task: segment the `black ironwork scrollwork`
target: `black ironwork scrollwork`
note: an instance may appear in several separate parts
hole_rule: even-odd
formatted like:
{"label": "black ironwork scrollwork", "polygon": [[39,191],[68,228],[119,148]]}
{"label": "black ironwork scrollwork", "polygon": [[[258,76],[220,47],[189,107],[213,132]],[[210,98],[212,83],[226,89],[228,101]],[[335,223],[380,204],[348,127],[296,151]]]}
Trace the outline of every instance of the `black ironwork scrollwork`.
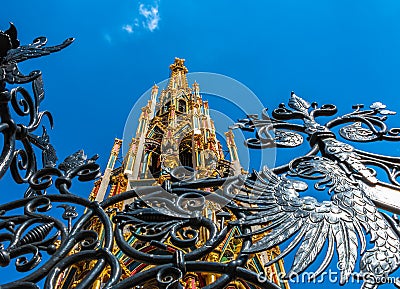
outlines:
{"label": "black ironwork scrollwork", "polygon": [[[2,284],[0,288],[36,288],[42,280],[45,288],[59,288],[59,280],[79,266],[84,268],[75,284],[76,288],[88,288],[103,275],[103,288],[183,288],[183,280],[194,273],[211,274],[214,278],[207,284],[200,284],[198,288],[224,288],[236,280],[262,288],[279,288],[273,283],[248,267],[254,253],[265,251],[285,242],[289,242],[282,252],[267,262],[267,266],[286,256],[297,248],[292,266],[287,277],[303,272],[314,262],[327,245],[324,259],[311,277],[315,279],[325,270],[333,258],[335,247],[338,256],[341,284],[345,284],[355,270],[359,259],[357,277],[363,279],[363,288],[376,288],[384,278],[398,270],[400,262],[400,235],[397,214],[392,219],[379,209],[400,213],[400,206],[394,201],[400,191],[400,158],[375,154],[360,150],[345,141],[368,142],[379,140],[400,141],[400,128],[389,129],[385,123],[387,116],[395,114],[378,101],[365,110],[362,105],[354,105],[354,111],[321,124],[318,117],[336,115],[337,109],[335,105],[311,103],[292,93],[287,106],[281,103],[269,117],[265,108],[261,117],[251,115],[235,124],[236,128],[256,132],[256,137],[246,141],[248,147],[262,149],[275,146],[288,149],[300,146],[305,141],[309,142],[311,151],[283,166],[237,176],[196,179],[198,173],[193,168],[179,167],[170,170],[162,185],[142,186],[110,197],[100,202],[89,200],[73,193],[73,181],[91,181],[100,177],[100,166],[96,164],[97,154],[89,159],[81,149],[57,165],[57,157],[45,127],[41,136],[35,134],[45,116],[53,124],[51,113],[39,109],[44,93],[40,70],[25,75],[19,71],[17,64],[22,61],[56,52],[70,45],[74,39],[68,39],[58,46],[45,47],[46,39],[40,36],[31,44],[21,47],[13,24],[0,35],[0,132],[5,136],[0,159],[0,178],[10,169],[15,182],[29,185],[24,198],[0,205],[0,266],[27,273],[23,278]],[[213,255],[216,249],[225,246],[228,239],[234,241],[236,253],[222,260]],[[318,193],[328,192],[330,200],[320,201],[311,196],[302,196],[311,189],[311,183]],[[382,167],[388,175],[388,183],[382,180],[372,166]],[[8,91],[7,84],[22,84],[31,83],[33,96],[21,85]],[[34,147],[41,149],[43,167],[39,170]],[[26,124],[16,124],[13,114],[27,118]],[[372,248],[366,243],[368,233],[371,237]],[[127,263],[134,265],[127,270]],[[19,150],[16,143],[23,144]]]}
{"label": "black ironwork scrollwork", "polygon": [[[56,52],[68,46],[73,42],[72,38],[65,40],[62,44],[54,46],[46,47],[47,38],[42,37],[36,38],[32,44],[21,46],[17,37],[17,31],[14,25],[10,23],[10,28],[4,32],[0,30],[0,102],[1,120],[0,131],[3,135],[4,140],[0,157],[0,179],[11,166],[12,176],[17,183],[22,183],[27,182],[30,177],[37,169],[37,162],[32,145],[36,146],[42,150],[42,158],[44,166],[54,166],[57,159],[54,148],[49,142],[49,138],[45,128],[41,137],[34,134],[45,115],[48,119],[52,127],[53,121],[51,114],[47,111],[40,111],[40,104],[44,98],[44,93],[43,84],[40,71],[33,71],[26,75],[21,72],[18,67],[18,63],[32,58],[36,58]],[[5,84],[24,84],[31,83],[33,96],[24,88],[20,86],[8,90]],[[22,123],[17,123],[13,120],[12,111],[17,115],[27,119],[26,124]],[[24,148],[16,149],[16,144],[18,140]],[[20,170],[25,172],[23,176],[20,174]]]}

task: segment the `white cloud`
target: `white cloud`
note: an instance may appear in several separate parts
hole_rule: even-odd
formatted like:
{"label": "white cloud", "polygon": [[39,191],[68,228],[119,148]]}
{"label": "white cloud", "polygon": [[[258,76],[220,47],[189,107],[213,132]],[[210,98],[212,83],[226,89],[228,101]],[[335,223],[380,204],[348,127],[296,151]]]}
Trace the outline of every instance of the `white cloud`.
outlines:
{"label": "white cloud", "polygon": [[132,25],[128,24],[127,24],[123,26],[122,29],[131,34],[132,33],[134,32]]}
{"label": "white cloud", "polygon": [[156,29],[157,29],[159,24],[160,18],[159,14],[158,5],[156,4],[155,6],[151,6],[147,9],[143,3],[141,3],[139,7],[139,12],[145,19],[143,22],[143,26],[152,32]]}
{"label": "white cloud", "polygon": [[154,4],[152,5],[147,4],[143,3],[139,3],[139,8],[136,13],[137,13],[137,17],[135,17],[133,22],[126,24],[122,26],[122,30],[130,34],[132,34],[144,29],[152,32],[157,29],[158,29],[160,20],[161,20],[159,13],[158,4],[160,0],[155,0]]}

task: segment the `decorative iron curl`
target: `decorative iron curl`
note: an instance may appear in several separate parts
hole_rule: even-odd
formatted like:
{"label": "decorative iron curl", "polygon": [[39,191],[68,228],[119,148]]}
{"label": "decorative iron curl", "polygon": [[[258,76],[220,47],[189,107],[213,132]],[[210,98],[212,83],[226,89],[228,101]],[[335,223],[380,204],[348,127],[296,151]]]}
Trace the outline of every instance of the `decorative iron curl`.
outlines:
{"label": "decorative iron curl", "polygon": [[[53,164],[56,158],[54,149],[49,142],[48,136],[44,134],[41,138],[34,133],[41,123],[43,118],[47,117],[52,128],[53,120],[51,114],[47,111],[40,111],[40,104],[44,97],[44,93],[43,84],[40,71],[33,71],[27,75],[22,74],[18,67],[18,63],[32,58],[44,56],[60,50],[68,46],[74,41],[71,37],[61,44],[55,46],[45,47],[47,40],[44,36],[36,39],[32,43],[25,46],[21,46],[17,38],[17,31],[14,25],[10,22],[10,28],[4,32],[0,30],[0,115],[1,119],[0,126],[0,131],[3,135],[3,144],[0,156],[0,177],[1,179],[11,166],[12,176],[17,183],[26,183],[32,175],[37,169],[37,163],[35,154],[33,148],[33,144],[43,151],[42,152],[46,161],[42,166],[47,166]],[[25,83],[31,83],[33,96],[23,87],[19,86],[8,90],[6,84],[23,84]],[[13,113],[27,120],[23,123],[17,123],[13,116]],[[16,149],[16,142],[22,142],[23,149]]]}
{"label": "decorative iron curl", "polygon": [[[1,285],[12,288],[21,282],[31,282],[35,283],[47,277],[47,282],[53,284],[52,276],[58,276],[61,268],[65,268],[67,262],[76,262],[82,260],[79,256],[87,256],[88,260],[97,258],[98,262],[93,269],[93,276],[88,276],[82,284],[88,284],[103,271],[107,264],[112,266],[112,271],[115,277],[111,283],[119,281],[120,268],[114,256],[110,253],[113,247],[112,228],[111,221],[99,204],[74,195],[52,195],[31,197],[0,206],[2,213],[0,217],[0,230],[5,230],[9,232],[0,234],[0,242],[6,241],[10,244],[0,250],[0,260],[2,266],[9,266],[11,259],[16,259],[16,270],[25,272],[32,271],[29,275],[17,281]],[[86,207],[86,212],[73,225],[70,221],[67,226],[58,218],[48,215],[49,210],[53,207],[54,202],[77,204]],[[97,218],[103,226],[104,238],[100,238],[96,232],[86,228],[93,217]],[[71,221],[77,217],[70,207],[63,205],[64,208],[69,208],[69,213],[64,212],[62,219]],[[7,216],[6,213],[19,208],[24,208],[24,214]],[[46,261],[42,260],[42,252],[46,252],[51,255]],[[77,248],[80,253],[73,253],[70,258],[65,258]],[[27,253],[32,254],[30,258],[25,257]]]}

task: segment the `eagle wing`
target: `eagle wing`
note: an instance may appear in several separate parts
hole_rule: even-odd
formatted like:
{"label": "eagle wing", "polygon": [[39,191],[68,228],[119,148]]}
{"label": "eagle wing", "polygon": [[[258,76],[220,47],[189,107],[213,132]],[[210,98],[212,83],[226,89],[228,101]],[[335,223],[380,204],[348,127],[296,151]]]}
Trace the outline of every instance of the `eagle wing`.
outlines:
{"label": "eagle wing", "polygon": [[74,41],[74,38],[68,38],[63,43],[54,46],[44,47],[48,40],[44,37],[38,37],[30,44],[22,46],[18,46],[17,48],[11,49],[8,51],[2,62],[5,63],[18,63],[28,59],[35,58],[51,54],[51,53],[59,51],[68,46]]}
{"label": "eagle wing", "polygon": [[[267,250],[289,239],[294,236],[289,245],[275,259],[270,261],[267,266],[283,257],[300,245],[295,254],[294,260],[288,275],[289,277],[302,272],[314,262],[327,241],[328,247],[326,255],[319,267],[309,279],[314,279],[324,271],[331,261],[336,247],[341,274],[340,283],[345,284],[354,269],[358,253],[359,240],[362,247],[361,252],[365,250],[365,238],[359,218],[354,217],[355,212],[340,204],[342,199],[336,193],[330,201],[320,202],[311,197],[300,197],[299,192],[307,189],[307,184],[300,181],[289,179],[285,176],[278,176],[265,167],[261,173],[254,172],[255,178],[242,178],[234,185],[239,191],[234,198],[240,202],[248,203],[250,207],[243,207],[244,211],[249,212],[246,217],[238,220],[235,224],[255,228],[251,233],[241,235],[245,237],[261,234],[270,231],[257,242],[243,252],[248,253],[255,253]],[[349,198],[348,194],[344,199]]]}

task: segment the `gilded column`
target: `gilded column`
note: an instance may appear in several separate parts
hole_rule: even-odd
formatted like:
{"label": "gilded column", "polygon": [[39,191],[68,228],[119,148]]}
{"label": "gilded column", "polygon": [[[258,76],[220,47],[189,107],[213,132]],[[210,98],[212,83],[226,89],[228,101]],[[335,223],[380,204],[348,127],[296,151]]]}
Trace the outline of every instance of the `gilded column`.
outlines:
{"label": "gilded column", "polygon": [[122,140],[116,138],[114,141],[114,144],[112,149],[110,155],[107,165],[107,166],[102,177],[101,182],[99,188],[95,197],[95,200],[99,202],[103,201],[110,181],[111,173],[114,167],[122,144]]}
{"label": "gilded column", "polygon": [[231,162],[233,166],[234,170],[234,175],[238,175],[241,174],[241,168],[240,161],[238,156],[237,147],[234,140],[234,135],[231,129],[229,131],[225,133],[227,144],[229,151],[231,159]]}

